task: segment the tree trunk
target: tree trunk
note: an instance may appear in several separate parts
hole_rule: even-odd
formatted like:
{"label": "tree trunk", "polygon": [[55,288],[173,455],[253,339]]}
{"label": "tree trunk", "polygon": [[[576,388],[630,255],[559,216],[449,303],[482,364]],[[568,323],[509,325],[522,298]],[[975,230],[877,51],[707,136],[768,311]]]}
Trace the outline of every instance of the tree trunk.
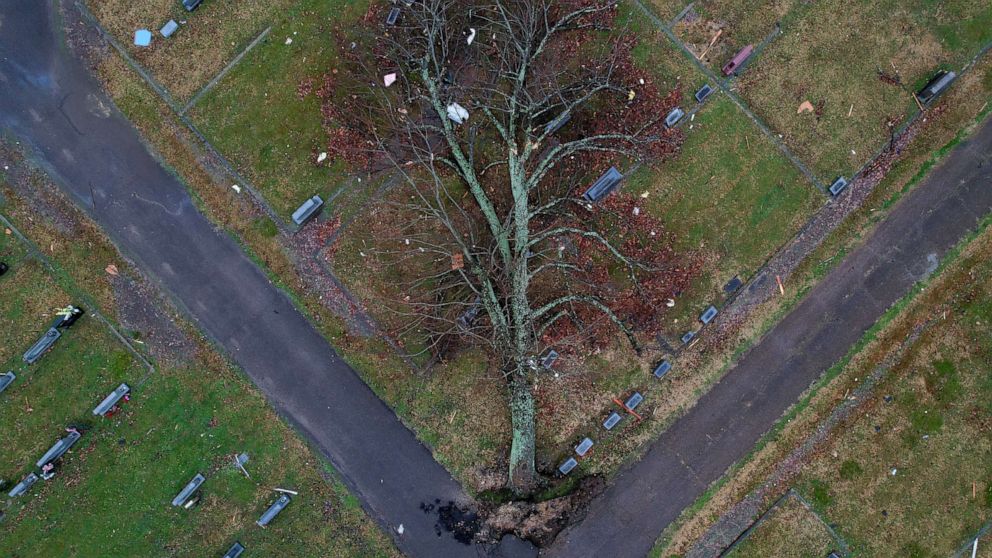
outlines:
{"label": "tree trunk", "polygon": [[512,428],[512,440],[510,453],[509,474],[510,487],[519,496],[528,496],[536,489],[538,478],[535,466],[535,408],[533,395],[530,384],[519,371],[511,376],[508,387],[509,391]]}

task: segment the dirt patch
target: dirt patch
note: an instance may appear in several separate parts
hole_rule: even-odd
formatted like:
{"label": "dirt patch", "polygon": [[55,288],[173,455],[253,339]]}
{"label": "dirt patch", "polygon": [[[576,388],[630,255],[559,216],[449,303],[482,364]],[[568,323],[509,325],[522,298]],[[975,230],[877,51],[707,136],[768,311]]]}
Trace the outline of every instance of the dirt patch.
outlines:
{"label": "dirt patch", "polygon": [[529,541],[540,547],[550,545],[561,530],[580,521],[584,516],[588,503],[601,493],[606,485],[605,479],[597,476],[590,476],[582,479],[578,488],[568,495],[536,503],[523,501],[505,503],[491,510],[487,510],[486,519],[479,536],[484,539],[496,541],[506,534],[512,534]]}
{"label": "dirt patch", "polygon": [[173,306],[155,289],[151,288],[145,280],[136,281],[122,274],[114,275],[108,275],[118,310],[118,319],[123,327],[134,341],[145,346],[155,360],[173,365],[189,362],[196,349],[195,343],[184,331],[179,328],[170,316],[176,312]]}

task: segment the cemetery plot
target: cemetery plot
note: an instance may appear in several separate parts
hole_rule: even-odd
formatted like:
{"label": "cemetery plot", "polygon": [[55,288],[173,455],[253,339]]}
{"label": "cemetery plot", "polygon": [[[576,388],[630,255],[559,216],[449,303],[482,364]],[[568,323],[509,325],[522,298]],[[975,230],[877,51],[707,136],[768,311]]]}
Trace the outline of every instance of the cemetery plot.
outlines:
{"label": "cemetery plot", "polygon": [[[178,0],[97,0],[86,3],[100,22],[157,81],[169,90],[172,96],[182,105],[187,101],[244,49],[270,24],[284,17],[285,12],[295,4],[297,0],[208,0],[191,12],[187,12]],[[142,29],[151,31],[151,43],[146,48],[134,45],[135,32]],[[171,20],[179,24],[169,37],[163,37],[162,30]]]}
{"label": "cemetery plot", "polygon": [[655,169],[643,168],[628,178],[625,188],[636,194],[647,195],[643,203],[645,211],[662,219],[683,253],[693,253],[704,259],[699,275],[691,288],[678,299],[671,313],[680,325],[672,324],[670,334],[679,336],[699,318],[708,305],[725,298],[724,285],[735,276],[748,277],[785,243],[823,202],[824,198],[731,101],[717,93],[695,115],[690,128],[683,123],[686,139],[678,156]]}
{"label": "cemetery plot", "polygon": [[[4,277],[4,304],[0,309],[0,327],[6,333],[26,332],[4,343],[3,347],[15,354],[4,353],[5,359],[0,367],[15,371],[17,378],[0,396],[0,428],[4,433],[4,451],[0,453],[0,478],[9,479],[21,478],[63,432],[63,428],[75,423],[90,423],[92,407],[100,402],[108,392],[124,381],[140,378],[145,372],[123,345],[99,322],[89,317],[83,318],[62,336],[52,348],[32,365],[24,364],[19,353],[30,345],[49,325],[57,308],[70,299],[49,277],[35,260],[23,259],[13,264],[9,276]],[[84,440],[77,446],[86,446]]]}
{"label": "cemetery plot", "polygon": [[792,493],[788,494],[773,506],[740,544],[724,556],[728,558],[744,558],[760,556],[774,556],[778,558],[798,558],[827,557],[830,552],[838,551],[838,544],[823,522]]}
{"label": "cemetery plot", "polygon": [[851,176],[888,141],[892,132],[918,109],[912,95],[940,69],[959,69],[992,39],[992,15],[986,2],[967,0],[951,2],[862,2],[834,0],[813,3],[783,25],[783,34],[772,41],[739,79],[740,92],[754,110],[812,168],[822,183],[831,184],[839,175]]}
{"label": "cemetery plot", "polygon": [[[18,378],[0,394],[0,430],[3,441],[0,463],[2,487],[0,555],[155,556],[167,548],[171,554],[198,556],[220,555],[236,540],[262,555],[283,555],[288,545],[304,555],[395,556],[389,541],[364,514],[357,499],[323,470],[303,442],[279,419],[252,385],[203,343],[185,364],[162,365],[141,384],[147,370],[105,326],[90,314],[80,318],[36,364],[24,365],[20,354],[55,320],[55,311],[72,301],[60,285],[66,280],[60,268],[58,285],[11,235],[0,235],[0,258],[11,267],[0,279],[4,302],[0,306],[1,368],[15,370]],[[259,529],[253,522],[272,500],[271,485],[295,489],[301,494],[268,529]],[[75,440],[67,426],[78,426],[81,436],[55,464],[54,477],[44,481],[37,462],[60,439]],[[197,471],[207,477],[197,493],[201,498],[194,509],[168,505]],[[74,240],[69,261],[105,253],[100,236]],[[72,536],[43,536],[53,525],[75,525]],[[233,463],[236,452],[251,455],[244,467],[251,473],[250,479]],[[35,481],[16,497],[6,496],[25,477]],[[83,266],[72,271],[104,273],[102,256],[94,268]],[[132,400],[122,401],[123,383]],[[116,412],[102,413],[104,401]]]}
{"label": "cemetery plot", "polygon": [[[370,4],[366,1],[351,2],[316,0],[303,0],[290,9],[267,37],[242,59],[215,87],[202,97],[190,113],[192,119],[206,136],[261,193],[283,219],[287,220],[302,203],[316,194],[337,209],[344,199],[354,196],[359,204],[374,186],[366,182],[348,181],[345,161],[328,152],[328,134],[322,125],[321,102],[316,93],[322,86],[324,76],[338,64],[339,41],[348,35],[346,29],[361,18]],[[303,85],[304,81],[311,83],[308,93]]]}

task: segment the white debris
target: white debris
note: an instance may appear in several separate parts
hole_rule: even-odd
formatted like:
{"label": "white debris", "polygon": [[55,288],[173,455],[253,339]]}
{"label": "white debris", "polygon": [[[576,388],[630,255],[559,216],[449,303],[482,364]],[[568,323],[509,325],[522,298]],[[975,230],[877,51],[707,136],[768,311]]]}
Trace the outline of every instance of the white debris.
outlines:
{"label": "white debris", "polygon": [[690,115],[690,122],[693,121],[694,121],[695,113],[694,113]]}
{"label": "white debris", "polygon": [[470,32],[467,38],[467,45],[471,45],[474,40],[476,36],[476,29],[472,28],[469,29]]}
{"label": "white debris", "polygon": [[287,37],[285,41],[285,45],[289,45],[292,44],[293,40],[292,38],[288,37]]}
{"label": "white debris", "polygon": [[319,153],[316,161],[319,163],[323,162],[327,157],[327,153],[326,152],[323,152]]}
{"label": "white debris", "polygon": [[642,78],[639,79],[639,84],[642,85],[646,84],[645,83],[645,80]]}
{"label": "white debris", "polygon": [[466,109],[457,103],[452,103],[447,106],[447,115],[451,120],[457,124],[462,124],[469,118],[469,114]]}
{"label": "white debris", "polygon": [[649,197],[649,191],[645,191],[640,194],[640,196],[641,198],[646,199]]}
{"label": "white debris", "polygon": [[396,81],[397,77],[397,73],[386,74],[383,78],[383,80],[385,87],[389,87],[391,85]]}
{"label": "white debris", "polygon": [[232,188],[236,193],[241,193],[241,187],[238,185],[233,183]]}
{"label": "white debris", "polygon": [[400,524],[397,529],[397,533],[401,535],[404,533],[405,529],[403,524]]}
{"label": "white debris", "polygon": [[640,213],[640,208],[635,206],[632,212],[634,216],[638,216]]}
{"label": "white debris", "polygon": [[666,300],[665,305],[670,308],[674,307],[675,305],[675,300],[670,298]]}
{"label": "white debris", "polygon": [[893,468],[890,473],[891,473],[892,476],[895,476],[897,473],[897,468]]}

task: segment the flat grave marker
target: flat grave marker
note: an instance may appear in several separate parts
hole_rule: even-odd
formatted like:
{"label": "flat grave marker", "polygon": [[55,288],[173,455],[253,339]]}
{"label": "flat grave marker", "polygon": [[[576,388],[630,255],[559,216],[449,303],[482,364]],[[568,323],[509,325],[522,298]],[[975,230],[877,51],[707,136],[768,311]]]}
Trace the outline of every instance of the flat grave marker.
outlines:
{"label": "flat grave marker", "polygon": [[580,457],[584,457],[589,451],[593,447],[594,443],[590,438],[586,437],[575,447],[575,453]]}
{"label": "flat grave marker", "polygon": [[610,167],[582,196],[586,201],[593,202],[597,202],[604,198],[616,188],[623,179],[623,175],[614,167]]}
{"label": "flat grave marker", "polygon": [[625,401],[624,406],[630,410],[634,410],[644,399],[643,395],[639,392],[635,392]]}
{"label": "flat grave marker", "polygon": [[288,495],[282,494],[262,515],[256,523],[259,527],[265,527],[290,503],[291,499]]}
{"label": "flat grave marker", "polygon": [[16,378],[16,375],[12,371],[8,371],[0,376],[0,394],[10,385],[11,385]]}
{"label": "flat grave marker", "polygon": [[100,416],[106,416],[108,412],[112,410],[123,398],[129,394],[130,388],[126,383],[122,383],[113,391],[102,400],[92,411],[93,415]]}
{"label": "flat grave marker", "polygon": [[293,222],[299,226],[303,225],[320,211],[324,203],[318,194],[306,200],[299,208],[293,212],[292,217]]}
{"label": "flat grave marker", "polygon": [[566,475],[572,471],[578,464],[577,459],[570,457],[559,466],[558,470],[562,475]]}
{"label": "flat grave marker", "polygon": [[622,420],[622,416],[618,413],[614,411],[610,413],[610,414],[607,418],[603,423],[603,428],[607,430],[611,430]]}
{"label": "flat grave marker", "polygon": [[36,462],[36,466],[40,468],[49,463],[56,461],[63,455],[81,438],[81,434],[75,430],[70,430],[66,436],[60,439]]}
{"label": "flat grave marker", "polygon": [[205,481],[205,477],[201,474],[197,473],[172,500],[171,504],[175,507],[183,507],[188,508],[187,504],[203,483]]}
{"label": "flat grave marker", "polygon": [[707,324],[711,322],[717,315],[718,311],[715,307],[711,305],[700,315],[699,319],[703,324]]}
{"label": "flat grave marker", "polygon": [[222,558],[238,558],[244,553],[245,547],[239,542],[235,542],[227,551]]}
{"label": "flat grave marker", "polygon": [[17,497],[25,493],[37,482],[39,478],[34,472],[30,473],[16,485],[12,489],[7,495],[12,498]]}

